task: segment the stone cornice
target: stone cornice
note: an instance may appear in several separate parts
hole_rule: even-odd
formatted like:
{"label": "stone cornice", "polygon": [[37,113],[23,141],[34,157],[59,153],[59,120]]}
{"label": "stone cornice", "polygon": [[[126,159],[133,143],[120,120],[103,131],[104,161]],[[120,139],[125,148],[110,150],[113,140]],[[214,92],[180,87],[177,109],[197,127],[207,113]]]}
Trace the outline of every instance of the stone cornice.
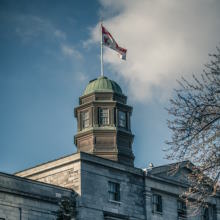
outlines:
{"label": "stone cornice", "polygon": [[74,153],[76,154],[73,154],[66,156],[44,163],[37,165],[34,167],[20,171],[15,173],[16,176],[25,177],[29,177],[33,175],[38,174],[47,170],[54,169],[58,167],[66,165],[70,163],[78,161],[80,158],[80,154],[78,153]]}
{"label": "stone cornice", "polygon": [[61,196],[69,196],[75,191],[66,188],[36,181],[32,180],[26,178],[0,172],[0,192],[7,193],[19,196],[26,197],[38,200],[43,200],[48,202],[57,203],[57,202]]}

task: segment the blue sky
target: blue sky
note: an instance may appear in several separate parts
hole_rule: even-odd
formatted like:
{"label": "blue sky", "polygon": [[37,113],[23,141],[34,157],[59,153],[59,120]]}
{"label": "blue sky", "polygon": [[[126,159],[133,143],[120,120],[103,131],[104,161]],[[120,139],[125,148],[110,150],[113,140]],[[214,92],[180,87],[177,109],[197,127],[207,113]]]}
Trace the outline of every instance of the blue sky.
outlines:
{"label": "blue sky", "polygon": [[212,0],[177,1],[171,0],[167,1],[157,0],[153,1],[108,0],[93,1],[85,0],[81,1],[19,0],[0,0],[0,128],[0,171],[11,173],[66,155],[76,152],[73,142],[73,137],[76,132],[76,121],[73,114],[73,110],[78,104],[78,98],[83,92],[89,80],[98,77],[100,73],[100,48],[97,27],[100,17],[103,17],[104,24],[117,40],[120,45],[128,49],[127,61],[122,62],[114,52],[108,49],[104,49],[104,71],[106,76],[118,82],[124,92],[128,97],[128,103],[133,106],[132,125],[132,130],[135,135],[133,147],[135,155],[135,165],[139,167],[146,167],[151,162],[158,165],[168,162],[164,158],[165,154],[162,149],[166,146],[164,142],[171,137],[166,124],[167,114],[164,108],[168,105],[168,100],[177,85],[175,81],[183,75],[189,78],[192,73],[201,73],[204,63],[208,62],[208,53],[213,52],[219,41],[220,27],[219,2]]}

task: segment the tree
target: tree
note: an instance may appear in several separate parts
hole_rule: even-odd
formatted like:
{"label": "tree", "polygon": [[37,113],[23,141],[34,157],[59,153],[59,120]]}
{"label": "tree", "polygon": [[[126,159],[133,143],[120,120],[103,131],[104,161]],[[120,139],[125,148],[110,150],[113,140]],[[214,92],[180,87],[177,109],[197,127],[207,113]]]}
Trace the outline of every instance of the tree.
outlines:
{"label": "tree", "polygon": [[76,218],[77,213],[76,206],[76,194],[75,194],[70,197],[71,198],[67,197],[63,197],[59,203],[59,210],[56,212],[57,216],[57,220],[75,220]]}
{"label": "tree", "polygon": [[168,122],[168,126],[172,133],[171,140],[167,142],[168,145],[167,158],[178,161],[183,161],[187,160],[196,165],[191,169],[192,171],[188,178],[191,185],[185,193],[186,198],[192,198],[196,199],[197,203],[204,205],[209,197],[215,196],[219,189],[220,173],[220,48],[217,47],[217,52],[210,55],[211,61],[206,65],[202,74],[198,76],[193,75],[193,79],[191,82],[183,78],[178,82],[181,88],[174,90],[174,96],[170,101],[170,107],[167,109],[170,116]]}

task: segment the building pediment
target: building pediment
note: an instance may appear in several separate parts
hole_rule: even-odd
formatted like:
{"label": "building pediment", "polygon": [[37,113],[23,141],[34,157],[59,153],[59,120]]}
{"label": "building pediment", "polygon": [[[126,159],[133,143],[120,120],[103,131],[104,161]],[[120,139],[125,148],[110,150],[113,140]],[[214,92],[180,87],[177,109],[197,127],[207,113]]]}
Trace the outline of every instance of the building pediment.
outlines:
{"label": "building pediment", "polygon": [[154,167],[151,168],[147,170],[148,175],[149,175],[173,182],[177,182],[183,184],[187,184],[189,183],[188,179],[188,175],[192,172],[192,166],[195,166],[189,161],[184,161],[180,163],[175,163],[162,166]]}

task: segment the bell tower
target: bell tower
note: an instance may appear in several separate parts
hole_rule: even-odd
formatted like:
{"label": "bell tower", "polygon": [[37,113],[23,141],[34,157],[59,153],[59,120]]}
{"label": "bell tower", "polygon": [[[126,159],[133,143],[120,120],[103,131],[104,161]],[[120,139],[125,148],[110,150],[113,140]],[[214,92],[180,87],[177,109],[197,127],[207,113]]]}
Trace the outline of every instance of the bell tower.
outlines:
{"label": "bell tower", "polygon": [[132,107],[127,104],[127,97],[123,94],[119,85],[115,82],[103,76],[90,81],[85,90],[83,95],[79,99],[79,106],[74,109],[74,113],[77,120],[77,133],[74,138],[74,141],[77,147],[78,152],[82,151],[122,163],[130,166],[134,166],[134,156],[132,151],[133,135],[131,131],[130,120],[132,112]]}

